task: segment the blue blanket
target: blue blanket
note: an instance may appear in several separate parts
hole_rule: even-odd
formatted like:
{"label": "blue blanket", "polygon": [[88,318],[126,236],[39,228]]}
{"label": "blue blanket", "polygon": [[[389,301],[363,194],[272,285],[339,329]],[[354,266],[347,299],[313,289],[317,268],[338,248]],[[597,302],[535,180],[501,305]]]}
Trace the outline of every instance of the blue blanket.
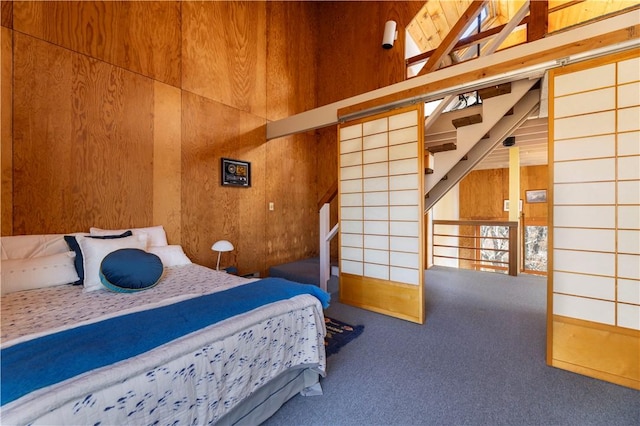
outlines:
{"label": "blue blanket", "polygon": [[109,365],[143,353],[182,336],[231,317],[273,302],[304,294],[310,294],[318,298],[324,307],[328,306],[330,295],[319,288],[311,285],[300,284],[278,278],[268,278],[227,290],[144,311],[129,314],[59,332],[14,345],[0,351],[0,358],[2,375],[1,404],[5,404],[36,390],[62,381],[91,370]]}

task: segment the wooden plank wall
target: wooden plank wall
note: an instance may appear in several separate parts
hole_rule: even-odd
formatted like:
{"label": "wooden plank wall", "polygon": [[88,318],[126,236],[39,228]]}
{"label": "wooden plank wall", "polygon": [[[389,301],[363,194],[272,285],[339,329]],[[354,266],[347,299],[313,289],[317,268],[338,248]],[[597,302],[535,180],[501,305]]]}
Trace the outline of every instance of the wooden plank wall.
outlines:
{"label": "wooden plank wall", "polygon": [[[404,80],[404,28],[424,2],[188,2],[170,1],[124,2],[99,1],[67,2],[2,2],[3,45],[13,64],[14,76],[3,73],[3,85],[10,81],[10,96],[3,96],[3,174],[2,235],[85,231],[89,226],[110,227],[146,226],[163,223],[171,243],[181,243],[192,260],[207,265],[215,264],[211,244],[222,237],[231,240],[237,249],[223,255],[222,263],[238,265],[240,272],[265,272],[270,265],[318,254],[317,201],[337,178],[336,128],[331,128],[265,142],[265,122],[282,118],[323,104]],[[222,156],[252,161],[252,188],[220,188],[219,161]],[[384,23],[391,18],[398,22],[399,38],[391,51],[380,48]],[[266,208],[270,201],[276,206],[272,213]],[[5,136],[13,124],[14,135]]]}
{"label": "wooden plank wall", "polygon": [[[424,5],[425,1],[386,1],[338,2],[319,2],[318,33],[320,37],[318,44],[318,73],[319,79],[318,104],[323,105],[393,84],[405,80],[404,51],[405,28]],[[385,22],[394,19],[397,23],[398,37],[392,49],[386,50],[381,47]]]}
{"label": "wooden plank wall", "polygon": [[[86,231],[91,226],[114,228],[164,224],[172,244],[181,244],[195,262],[211,266],[216,262],[210,246],[218,239],[230,239],[237,249],[223,255],[223,263],[237,265],[241,273],[265,272],[270,265],[318,254],[317,196],[318,167],[332,162],[319,156],[317,133],[287,137],[265,143],[266,120],[281,118],[316,106],[318,55],[309,54],[317,50],[317,6],[310,2],[195,2],[161,1],[139,2],[84,1],[80,2],[2,2],[3,89],[2,104],[3,176],[2,235]],[[220,156],[250,161],[252,165],[252,188],[224,188],[220,186]],[[13,76],[4,68],[13,61]],[[273,213],[268,211],[267,202],[276,204]]]}
{"label": "wooden plank wall", "polygon": [[[11,235],[13,224],[13,155],[11,142],[13,138],[12,118],[13,104],[12,95],[13,65],[12,56],[13,32],[8,28],[3,25],[0,29],[0,52],[1,70],[0,89],[2,106],[0,115],[1,123],[0,172],[1,177],[0,196],[0,235]],[[2,22],[5,23],[5,1],[2,4]]]}
{"label": "wooden plank wall", "polygon": [[[503,201],[508,198],[509,187],[508,178],[508,169],[489,169],[473,171],[460,182],[460,220],[508,220],[508,212],[503,210]],[[525,191],[532,190],[548,189],[548,165],[539,166],[529,166],[521,167],[520,174],[520,197],[523,201],[523,209],[527,223],[546,224],[548,213],[547,203],[526,203]]]}

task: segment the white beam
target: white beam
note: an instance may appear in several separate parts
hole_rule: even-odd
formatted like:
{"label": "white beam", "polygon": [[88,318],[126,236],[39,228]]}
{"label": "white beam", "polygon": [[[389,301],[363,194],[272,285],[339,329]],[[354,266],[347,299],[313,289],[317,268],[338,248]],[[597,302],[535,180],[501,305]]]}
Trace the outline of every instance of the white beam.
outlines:
{"label": "white beam", "polygon": [[[495,67],[507,62],[565,45],[579,43],[586,39],[595,37],[637,25],[637,9],[632,11],[544,38],[449,67],[372,91],[323,106],[279,120],[267,123],[267,140],[337,124],[338,120],[337,110],[350,106],[455,77],[459,75]],[[640,46],[640,39],[636,39],[595,50],[586,54],[572,55],[561,62],[554,60],[518,70],[503,73],[490,77],[476,80],[443,90],[432,92],[379,107],[374,108],[366,113],[382,109],[413,102],[437,99],[470,87],[494,84],[509,79],[521,79],[530,76],[540,77],[545,70],[564,65],[570,62],[619,50],[632,48]]]}

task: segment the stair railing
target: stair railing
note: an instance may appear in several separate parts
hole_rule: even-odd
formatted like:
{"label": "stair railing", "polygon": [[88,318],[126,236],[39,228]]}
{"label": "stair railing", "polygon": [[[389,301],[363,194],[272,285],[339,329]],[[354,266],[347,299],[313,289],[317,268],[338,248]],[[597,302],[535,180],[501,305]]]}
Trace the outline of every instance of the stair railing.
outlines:
{"label": "stair railing", "polygon": [[[465,269],[486,270],[486,269],[504,271],[513,276],[518,276],[519,245],[518,240],[518,221],[465,220],[432,220],[433,250],[434,263],[436,258],[457,260],[459,268]],[[503,236],[481,235],[480,228],[484,226],[495,227],[502,227],[507,229],[509,235]],[[481,251],[498,254],[507,252],[507,260],[500,260],[499,255],[492,259],[482,259]],[[482,244],[486,241],[497,242],[502,241],[507,244],[495,244],[493,248]],[[436,253],[437,249],[442,252]]]}
{"label": "stair railing", "polygon": [[338,185],[337,180],[327,191],[318,203],[319,215],[319,237],[320,241],[319,248],[320,282],[320,286],[323,290],[327,291],[327,283],[330,277],[330,242],[337,233],[339,228],[339,222],[331,229],[330,214],[330,202],[338,195]]}

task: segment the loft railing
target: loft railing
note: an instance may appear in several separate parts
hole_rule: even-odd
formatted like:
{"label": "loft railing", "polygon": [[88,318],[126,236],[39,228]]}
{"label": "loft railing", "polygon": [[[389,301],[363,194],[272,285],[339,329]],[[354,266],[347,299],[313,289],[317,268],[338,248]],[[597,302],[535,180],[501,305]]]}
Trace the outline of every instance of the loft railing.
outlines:
{"label": "loft railing", "polygon": [[518,258],[519,254],[518,235],[518,221],[448,220],[433,220],[432,230],[433,240],[433,252],[434,264],[437,259],[448,259],[456,263],[457,267],[465,269],[503,271],[513,276],[518,276]]}
{"label": "loft railing", "polygon": [[330,277],[330,240],[337,234],[339,227],[339,222],[332,229],[330,222],[330,203],[338,195],[338,183],[336,181],[323,196],[318,203],[319,217],[319,237],[320,241],[319,248],[320,282],[320,286],[323,290],[327,291],[327,283]]}

